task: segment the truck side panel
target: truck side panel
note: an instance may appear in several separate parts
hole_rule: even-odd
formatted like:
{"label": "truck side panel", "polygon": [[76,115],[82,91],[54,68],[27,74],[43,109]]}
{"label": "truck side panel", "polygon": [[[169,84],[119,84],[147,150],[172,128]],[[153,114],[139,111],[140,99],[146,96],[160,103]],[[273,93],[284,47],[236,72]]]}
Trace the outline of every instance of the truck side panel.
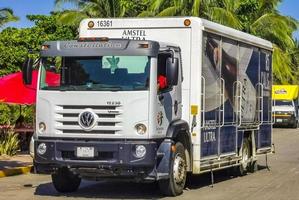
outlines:
{"label": "truck side panel", "polygon": [[271,148],[272,140],[272,102],[271,98],[272,92],[271,93],[272,77],[272,72],[271,68],[272,62],[272,57],[271,52],[262,50],[264,51],[260,51],[260,81],[263,87],[263,101],[262,110],[263,108],[262,117],[262,124],[260,127],[258,139],[258,149],[261,148]]}
{"label": "truck side panel", "polygon": [[202,64],[203,72],[202,72],[205,82],[203,82],[205,90],[203,93],[205,101],[203,102],[204,112],[203,116],[204,120],[201,137],[201,156],[203,160],[209,159],[228,154],[233,155],[237,155],[242,143],[245,131],[249,131],[256,130],[257,136],[257,144],[258,148],[271,147],[272,141],[271,118],[271,72],[271,55],[270,51],[266,51],[250,45],[213,34],[205,32],[203,38],[203,60]]}
{"label": "truck side panel", "polygon": [[221,37],[214,35],[205,33],[203,37],[203,55],[202,72],[204,80],[205,87],[204,96],[204,111],[203,115],[204,121],[203,127],[201,135],[201,157],[218,157],[219,145],[219,126],[220,122],[219,115],[219,110],[221,109],[220,94],[219,96],[221,86],[220,77],[220,52],[219,50]]}

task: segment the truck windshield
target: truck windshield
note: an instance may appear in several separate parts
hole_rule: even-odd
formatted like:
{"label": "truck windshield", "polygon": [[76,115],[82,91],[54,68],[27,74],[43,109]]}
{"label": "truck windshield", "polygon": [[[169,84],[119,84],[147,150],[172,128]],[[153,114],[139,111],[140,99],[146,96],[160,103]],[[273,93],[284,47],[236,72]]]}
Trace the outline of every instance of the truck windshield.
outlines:
{"label": "truck windshield", "polygon": [[275,106],[293,106],[293,102],[292,101],[284,100],[276,100],[275,102]]}
{"label": "truck windshield", "polygon": [[74,90],[83,91],[87,90],[104,91],[114,91],[147,90],[148,88],[149,78],[150,58],[147,56],[101,56],[97,57],[48,57],[42,59],[41,68],[40,89],[45,90]]}

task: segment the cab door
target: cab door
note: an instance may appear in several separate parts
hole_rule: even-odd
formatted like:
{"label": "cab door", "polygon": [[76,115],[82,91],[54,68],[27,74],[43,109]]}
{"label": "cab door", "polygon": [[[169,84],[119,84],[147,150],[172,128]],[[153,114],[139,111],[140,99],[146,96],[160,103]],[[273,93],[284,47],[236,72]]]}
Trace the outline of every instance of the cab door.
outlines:
{"label": "cab door", "polygon": [[[181,119],[181,86],[180,82],[181,78],[180,73],[178,73],[178,80],[176,85],[171,85],[169,78],[167,74],[168,73],[167,66],[167,60],[175,58],[180,59],[180,52],[170,51],[161,51],[158,56],[157,69],[157,96],[156,94],[157,102],[157,111],[156,120],[157,124],[156,128],[157,134],[161,135],[165,135],[168,127],[171,122],[177,119]],[[180,68],[181,66],[177,66]]]}

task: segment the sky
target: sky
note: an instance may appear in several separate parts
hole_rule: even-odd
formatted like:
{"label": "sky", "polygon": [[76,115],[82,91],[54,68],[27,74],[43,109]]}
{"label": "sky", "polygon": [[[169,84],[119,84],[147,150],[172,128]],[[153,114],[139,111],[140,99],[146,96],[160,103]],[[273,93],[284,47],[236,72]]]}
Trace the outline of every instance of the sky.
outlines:
{"label": "sky", "polygon": [[[33,25],[33,23],[27,20],[26,17],[27,14],[48,14],[55,9],[54,2],[56,0],[0,0],[0,8],[4,7],[8,7],[13,9],[16,16],[17,16],[21,19],[17,22],[9,23],[8,26],[12,26],[20,28],[25,27],[29,27]],[[291,16],[299,20],[299,1],[297,0],[283,0],[279,7],[279,10],[282,14]],[[299,39],[299,31],[295,32],[295,37]],[[63,7],[69,8],[73,6],[70,3]]]}

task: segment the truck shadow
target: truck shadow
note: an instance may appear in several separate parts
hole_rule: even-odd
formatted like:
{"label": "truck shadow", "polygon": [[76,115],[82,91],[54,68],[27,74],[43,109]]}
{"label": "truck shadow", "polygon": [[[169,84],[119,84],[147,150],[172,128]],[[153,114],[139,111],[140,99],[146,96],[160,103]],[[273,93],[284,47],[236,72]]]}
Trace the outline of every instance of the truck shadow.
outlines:
{"label": "truck shadow", "polygon": [[[213,187],[212,182],[211,173],[209,172],[204,174],[198,175],[193,175],[188,178],[187,183],[187,187],[186,188],[190,190],[198,189],[204,187]],[[235,171],[237,171],[236,168],[230,168],[226,169],[213,172],[214,182],[215,187],[217,184],[218,183],[232,179],[240,177],[240,175]],[[267,166],[259,165],[258,166],[258,171],[268,169]],[[250,173],[247,174],[250,175]]]}
{"label": "truck shadow", "polygon": [[37,187],[34,194],[39,196],[58,197],[88,198],[113,199],[158,199],[164,197],[160,193],[157,184],[151,183],[144,183],[118,182],[114,182],[116,181],[111,182],[101,181],[97,182],[89,181],[82,181],[82,182],[78,191],[73,193],[67,193],[63,194],[56,191],[52,183],[45,183],[38,186]]}
{"label": "truck shadow", "polygon": [[[111,182],[101,181],[97,182],[89,181],[82,181],[81,185],[78,191],[73,193],[62,194],[57,192],[51,182],[38,185],[36,189],[34,194],[39,196],[58,197],[88,198],[116,199],[160,199],[165,198],[160,192],[157,184],[153,183],[142,183],[120,182]],[[193,175],[188,178],[185,191],[198,189],[204,187],[211,187],[211,177],[210,173],[199,175]],[[215,186],[220,182],[229,180],[238,177],[233,171],[232,169],[223,170],[214,172],[214,182]],[[265,170],[267,166],[260,166],[259,164],[258,170]]]}

